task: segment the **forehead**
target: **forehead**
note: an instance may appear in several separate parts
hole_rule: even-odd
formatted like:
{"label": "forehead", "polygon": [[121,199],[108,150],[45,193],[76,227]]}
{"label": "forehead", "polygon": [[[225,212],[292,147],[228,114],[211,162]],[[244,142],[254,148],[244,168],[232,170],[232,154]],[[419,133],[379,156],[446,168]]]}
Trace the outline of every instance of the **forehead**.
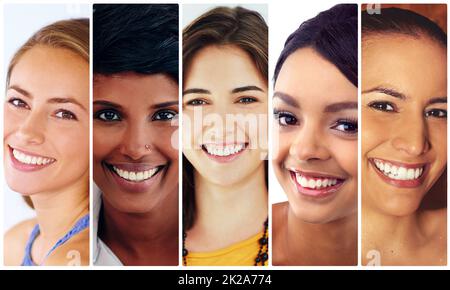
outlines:
{"label": "forehead", "polygon": [[415,37],[399,35],[385,35],[369,37],[363,41],[362,52],[362,83],[363,89],[382,84],[389,84],[394,86],[406,94],[415,95],[424,95],[435,94],[446,95],[447,58],[446,49],[434,41],[426,37]]}
{"label": "forehead", "polygon": [[275,86],[275,91],[286,93],[296,98],[300,103],[309,102],[320,102],[327,103],[345,101],[357,101],[357,89],[339,70],[336,66],[317,53],[313,48],[300,48],[289,56],[284,63],[278,76]]}
{"label": "forehead", "polygon": [[202,49],[196,53],[186,71],[185,86],[198,86],[204,88],[207,86],[213,88],[218,86],[237,87],[244,86],[257,83],[262,84],[266,83],[257,68],[254,62],[247,52],[234,45],[226,45],[222,46],[209,46]]}
{"label": "forehead", "polygon": [[88,103],[89,97],[89,64],[80,56],[69,50],[61,48],[54,48],[46,46],[37,45],[24,53],[20,58],[12,70],[10,78],[10,85],[16,85],[29,92],[36,97],[53,97],[70,96],[77,99],[80,103]]}
{"label": "forehead", "polygon": [[130,72],[131,73],[124,73],[108,76],[96,75],[94,78],[94,92],[93,97],[95,101],[99,99],[112,101],[121,104],[127,104],[131,105],[136,103],[139,107],[144,104],[164,102],[178,99],[178,85],[169,77],[163,74],[144,75]]}

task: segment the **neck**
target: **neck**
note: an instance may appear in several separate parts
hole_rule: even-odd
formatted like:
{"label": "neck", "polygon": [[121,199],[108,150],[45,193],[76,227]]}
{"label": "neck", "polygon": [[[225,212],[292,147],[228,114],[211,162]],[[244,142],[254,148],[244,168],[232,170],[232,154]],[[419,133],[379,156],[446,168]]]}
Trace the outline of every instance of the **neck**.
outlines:
{"label": "neck", "polygon": [[76,222],[76,221],[89,212],[89,194],[88,177],[86,176],[73,184],[63,189],[57,191],[40,193],[32,196],[31,197],[36,214],[38,223],[40,228],[40,236],[45,240],[53,241],[60,238],[67,233]]}
{"label": "neck", "polygon": [[178,236],[178,189],[171,193],[154,208],[150,212],[142,213],[127,213],[119,211],[112,206],[103,198],[103,205],[99,235],[107,244],[111,241],[135,253],[145,251],[150,255],[152,254],[147,248],[161,245],[162,249],[167,249],[169,245],[177,243],[177,239],[173,238]]}
{"label": "neck", "polygon": [[295,216],[294,212],[288,206],[288,215],[285,242],[286,240],[287,257],[301,257],[300,264],[310,260],[315,263],[328,265],[337,264],[353,264],[357,263],[357,231],[358,225],[357,212],[331,222],[320,224],[307,223]]}
{"label": "neck", "polygon": [[[395,248],[400,247],[404,247],[405,241],[415,242],[421,242],[422,237],[419,220],[417,212],[406,216],[394,216],[383,212],[368,205],[363,200],[362,213],[362,224],[363,234],[362,232],[363,241],[369,242],[371,248],[379,249],[385,247]],[[389,240],[385,238],[389,236]],[[376,226],[373,226],[376,222]]]}
{"label": "neck", "polygon": [[197,212],[195,226],[200,228],[210,233],[226,230],[230,228],[246,228],[246,225],[254,229],[262,230],[263,224],[267,216],[267,210],[268,196],[265,178],[265,172],[264,163],[262,163],[255,172],[236,183],[228,186],[224,186],[210,182],[204,178],[197,172],[195,172],[195,185],[196,207]]}

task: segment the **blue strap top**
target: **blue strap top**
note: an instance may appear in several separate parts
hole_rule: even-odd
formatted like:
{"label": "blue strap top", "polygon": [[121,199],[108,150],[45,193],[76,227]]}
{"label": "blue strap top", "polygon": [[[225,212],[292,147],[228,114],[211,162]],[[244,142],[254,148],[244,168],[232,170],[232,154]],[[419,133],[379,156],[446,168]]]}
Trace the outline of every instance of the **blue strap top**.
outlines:
{"label": "blue strap top", "polygon": [[[56,243],[45,256],[44,262],[52,252],[60,246],[67,242],[69,239],[89,226],[89,220],[90,218],[88,213],[86,215],[79,219],[69,232],[59,240]],[[25,248],[25,255],[22,262],[22,266],[37,266],[33,261],[31,257],[31,250],[34,242],[40,232],[39,224],[36,224],[32,231]]]}

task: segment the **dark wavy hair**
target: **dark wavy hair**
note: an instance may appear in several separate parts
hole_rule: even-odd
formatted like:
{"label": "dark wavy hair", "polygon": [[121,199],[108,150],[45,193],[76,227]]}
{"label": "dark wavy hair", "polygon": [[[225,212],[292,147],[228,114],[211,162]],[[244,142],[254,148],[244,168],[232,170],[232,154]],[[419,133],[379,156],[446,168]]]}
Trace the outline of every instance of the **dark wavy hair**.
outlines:
{"label": "dark wavy hair", "polygon": [[306,21],[301,24],[298,29],[291,34],[286,41],[284,48],[277,62],[274,73],[274,82],[276,82],[280,71],[287,58],[293,53],[299,49],[308,47],[312,48],[323,57],[335,65],[353,85],[358,86],[358,6],[355,4],[339,4],[328,10],[322,12],[313,18]]}
{"label": "dark wavy hair", "polygon": [[179,49],[179,20],[177,4],[95,4],[93,15],[93,70],[95,74],[109,75],[124,72],[133,72],[141,74],[165,74],[178,83]]}
{"label": "dark wavy hair", "polygon": [[[183,30],[183,79],[185,79],[185,73],[195,55],[202,49],[211,45],[234,45],[247,52],[261,75],[267,80],[268,78],[268,28],[263,18],[259,13],[245,8],[239,7],[232,8],[226,7],[217,7],[207,12],[196,19]],[[193,166],[183,154],[183,226],[185,231],[191,228],[194,223],[196,216],[195,183]],[[266,183],[267,187],[267,160],[265,161]]]}

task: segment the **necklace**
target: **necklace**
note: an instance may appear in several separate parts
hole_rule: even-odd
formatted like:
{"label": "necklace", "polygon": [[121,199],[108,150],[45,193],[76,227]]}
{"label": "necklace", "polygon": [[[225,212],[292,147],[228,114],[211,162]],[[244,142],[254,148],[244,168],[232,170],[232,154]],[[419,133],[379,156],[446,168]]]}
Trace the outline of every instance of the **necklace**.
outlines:
{"label": "necklace", "polygon": [[[258,240],[259,248],[258,252],[255,259],[254,260],[254,266],[258,266],[259,265],[263,266],[264,264],[268,259],[268,219],[267,217],[264,223],[264,228],[263,233],[260,239]],[[184,230],[183,232],[183,265],[187,267],[187,257],[189,253],[185,245],[187,234]]]}

